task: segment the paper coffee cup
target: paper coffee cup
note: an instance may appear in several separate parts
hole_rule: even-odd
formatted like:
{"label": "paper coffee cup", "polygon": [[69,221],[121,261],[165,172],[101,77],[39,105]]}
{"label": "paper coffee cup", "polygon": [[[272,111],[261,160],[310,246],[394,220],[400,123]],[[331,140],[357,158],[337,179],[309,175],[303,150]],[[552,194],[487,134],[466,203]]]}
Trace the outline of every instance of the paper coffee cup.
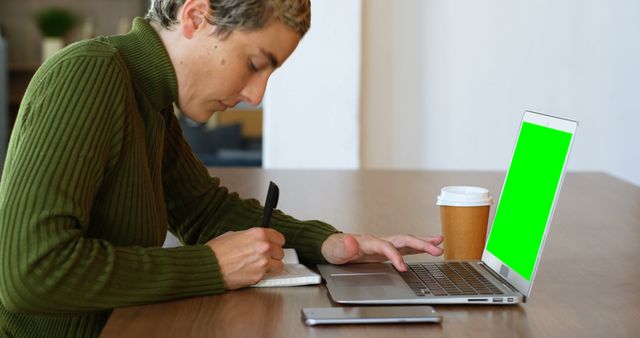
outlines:
{"label": "paper coffee cup", "polygon": [[490,208],[492,201],[488,189],[469,186],[449,186],[442,188],[436,204],[440,207],[441,222],[444,239],[444,260],[475,259],[481,259],[485,243]]}

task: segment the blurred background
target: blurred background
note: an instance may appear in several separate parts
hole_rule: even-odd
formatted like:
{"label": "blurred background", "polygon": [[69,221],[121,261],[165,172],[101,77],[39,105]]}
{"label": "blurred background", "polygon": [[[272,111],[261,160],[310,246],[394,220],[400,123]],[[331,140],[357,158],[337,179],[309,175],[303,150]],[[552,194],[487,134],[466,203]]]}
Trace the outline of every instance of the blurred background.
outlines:
{"label": "blurred background", "polygon": [[[92,38],[101,35],[126,34],[130,29],[134,17],[144,16],[150,4],[150,0],[34,0],[14,1],[2,0],[0,4],[0,27],[3,33],[3,39],[0,45],[0,158],[4,160],[8,138],[25,91],[32,76],[45,59],[64,46],[79,40]],[[180,117],[185,135],[196,153],[204,163],[210,166],[262,166],[262,107],[254,107],[241,105],[235,109],[217,114],[207,125],[198,125]],[[59,45],[49,52],[50,40],[59,40]]]}
{"label": "blurred background", "polygon": [[[640,100],[640,2],[633,0],[401,0],[312,0],[312,28],[285,66],[273,75],[261,107],[243,107],[217,115],[206,127],[183,120],[186,135],[205,164],[221,166],[262,166],[268,168],[326,169],[507,170],[523,110],[532,110],[580,121],[568,170],[605,172],[640,186]],[[7,109],[7,134],[28,80],[40,63],[45,40],[33,14],[54,5],[73,12],[78,21],[65,36],[65,43],[100,34],[117,34],[127,31],[132,18],[145,14],[149,1],[112,0],[68,1],[1,1],[0,22],[5,36],[0,53],[0,109]]]}

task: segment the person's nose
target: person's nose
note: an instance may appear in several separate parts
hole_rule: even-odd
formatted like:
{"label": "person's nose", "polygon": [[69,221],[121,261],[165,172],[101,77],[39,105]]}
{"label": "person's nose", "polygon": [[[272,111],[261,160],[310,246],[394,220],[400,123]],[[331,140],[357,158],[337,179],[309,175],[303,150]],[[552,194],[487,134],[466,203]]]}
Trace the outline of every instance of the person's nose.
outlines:
{"label": "person's nose", "polygon": [[260,75],[254,76],[249,80],[244,88],[241,93],[242,100],[246,102],[251,105],[255,106],[259,105],[262,101],[266,88],[268,80],[268,75]]}

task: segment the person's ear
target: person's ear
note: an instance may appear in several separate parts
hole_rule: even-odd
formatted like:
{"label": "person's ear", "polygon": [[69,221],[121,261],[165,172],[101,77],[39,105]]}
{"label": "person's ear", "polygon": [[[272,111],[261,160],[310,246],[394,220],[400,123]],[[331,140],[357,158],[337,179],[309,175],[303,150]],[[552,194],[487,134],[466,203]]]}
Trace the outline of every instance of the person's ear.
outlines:
{"label": "person's ear", "polygon": [[188,39],[192,38],[197,30],[203,28],[202,26],[206,24],[206,16],[209,10],[209,5],[208,0],[186,0],[184,4],[179,12],[180,26],[183,35]]}

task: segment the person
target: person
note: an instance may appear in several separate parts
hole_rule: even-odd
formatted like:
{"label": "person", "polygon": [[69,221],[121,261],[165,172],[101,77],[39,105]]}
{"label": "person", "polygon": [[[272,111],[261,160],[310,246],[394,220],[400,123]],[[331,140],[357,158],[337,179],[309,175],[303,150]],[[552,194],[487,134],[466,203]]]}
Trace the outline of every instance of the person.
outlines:
{"label": "person", "polygon": [[[136,18],[130,33],[78,42],[57,53],[37,71],[26,92],[11,138],[0,190],[0,327],[5,336],[97,336],[114,308],[224,292],[253,285],[266,274],[282,271],[283,246],[295,248],[304,263],[340,263],[390,260],[398,270],[406,270],[402,255],[425,252],[440,256],[442,236],[395,235],[384,238],[371,235],[344,234],[322,221],[300,221],[277,210],[271,218],[271,228],[259,228],[263,208],[255,199],[242,199],[221,185],[218,178],[210,176],[203,164],[196,159],[183,137],[172,107],[174,103],[188,118],[202,123],[216,113],[242,102],[260,104],[270,75],[286,61],[310,26],[310,0],[154,0],[145,19]],[[168,229],[185,244],[176,248],[161,248]]]}

